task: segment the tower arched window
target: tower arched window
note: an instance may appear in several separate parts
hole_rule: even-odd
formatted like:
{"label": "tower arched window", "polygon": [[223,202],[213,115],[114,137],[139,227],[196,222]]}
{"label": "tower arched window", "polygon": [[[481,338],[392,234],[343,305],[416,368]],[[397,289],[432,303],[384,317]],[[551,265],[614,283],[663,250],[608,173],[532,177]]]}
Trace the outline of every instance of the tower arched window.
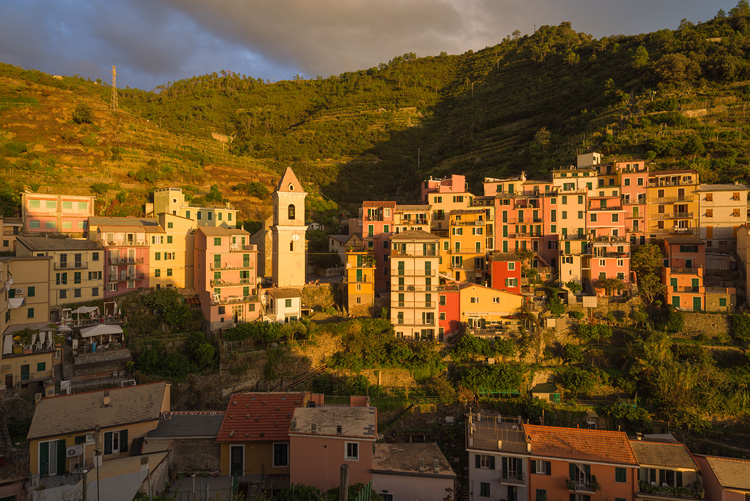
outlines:
{"label": "tower arched window", "polygon": [[290,220],[294,220],[296,216],[296,212],[295,207],[292,203],[288,207],[288,219]]}
{"label": "tower arched window", "polygon": [[294,252],[294,242],[292,241],[290,241],[290,252]]}

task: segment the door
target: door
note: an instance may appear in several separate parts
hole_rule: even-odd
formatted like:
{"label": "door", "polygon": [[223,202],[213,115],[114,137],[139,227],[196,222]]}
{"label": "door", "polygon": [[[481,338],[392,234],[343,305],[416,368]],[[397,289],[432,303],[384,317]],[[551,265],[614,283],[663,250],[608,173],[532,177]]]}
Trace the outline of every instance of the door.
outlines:
{"label": "door", "polygon": [[12,374],[6,374],[5,380],[5,384],[6,388],[10,389],[13,388],[13,378]]}
{"label": "door", "polygon": [[30,365],[28,364],[23,364],[25,365],[21,365],[21,380],[22,382],[30,380],[29,379],[30,369]]}
{"label": "door", "polygon": [[679,296],[673,296],[672,299],[672,306],[676,307],[674,308],[679,308],[680,306],[680,300]]}
{"label": "door", "polygon": [[240,445],[231,445],[230,448],[230,476],[244,476],[244,446]]}
{"label": "door", "polygon": [[67,268],[67,254],[60,254],[59,256],[60,264],[60,268],[63,269]]}
{"label": "door", "polygon": [[702,307],[702,302],[701,297],[694,297],[693,300],[693,311],[701,311]]}

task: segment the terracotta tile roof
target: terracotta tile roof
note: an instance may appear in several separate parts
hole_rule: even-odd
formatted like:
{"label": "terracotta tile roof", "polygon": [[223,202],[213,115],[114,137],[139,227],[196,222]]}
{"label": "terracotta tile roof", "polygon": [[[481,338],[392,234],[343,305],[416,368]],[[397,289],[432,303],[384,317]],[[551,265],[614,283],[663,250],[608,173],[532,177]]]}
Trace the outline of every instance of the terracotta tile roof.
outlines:
{"label": "terracotta tile roof", "polygon": [[217,442],[239,442],[288,440],[289,428],[295,408],[304,406],[307,399],[304,392],[261,392],[253,393],[236,394],[232,396],[225,412],[223,421],[217,437]]}
{"label": "terracotta tile roof", "polygon": [[531,454],[537,456],[557,457],[563,459],[575,459],[585,461],[596,461],[634,465],[638,464],[627,436],[624,432],[532,425],[524,425],[524,431],[531,443]]}

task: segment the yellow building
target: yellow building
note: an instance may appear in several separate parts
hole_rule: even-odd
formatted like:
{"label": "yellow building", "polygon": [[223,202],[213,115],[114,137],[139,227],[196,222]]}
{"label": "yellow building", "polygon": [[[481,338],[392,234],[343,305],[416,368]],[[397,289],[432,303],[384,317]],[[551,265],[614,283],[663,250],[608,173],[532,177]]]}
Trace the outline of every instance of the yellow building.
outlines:
{"label": "yellow building", "polygon": [[104,293],[103,273],[104,269],[104,249],[100,242],[89,240],[66,238],[24,237],[17,237],[16,255],[23,256],[50,257],[50,306],[54,308],[71,304],[102,300]]}
{"label": "yellow building", "polygon": [[700,237],[706,244],[706,251],[715,250],[726,252],[736,249],[737,230],[747,222],[748,187],[738,183],[736,184],[699,184],[698,195],[700,206],[699,217]]}
{"label": "yellow building", "polygon": [[455,210],[465,209],[471,206],[474,196],[468,192],[435,192],[427,194],[427,200],[432,212],[430,220],[430,228],[434,234],[442,236],[447,236],[449,225],[449,214]]}
{"label": "yellow building", "polygon": [[459,288],[459,301],[460,321],[473,329],[482,329],[500,326],[509,321],[507,317],[516,314],[523,304],[524,299],[522,295],[506,292],[475,284],[461,284]]}
{"label": "yellow building", "polygon": [[394,215],[392,225],[392,233],[398,233],[411,230],[420,230],[429,232],[431,227],[431,207],[428,205],[397,205],[394,211]]}
{"label": "yellow building", "polygon": [[170,411],[170,383],[160,382],[101,391],[87,392],[42,399],[36,406],[28,437],[30,448],[30,474],[32,481],[44,487],[46,483],[51,488],[60,484],[51,477],[61,477],[80,468],[94,466],[94,450],[102,450],[103,469],[107,462],[129,456],[133,440],[145,436],[147,432],[156,429],[161,415]]}
{"label": "yellow building", "polygon": [[[33,393],[41,392],[53,376],[54,365],[60,364],[60,347],[52,329],[49,329],[50,273],[52,257],[32,257],[19,257],[0,258],[0,283],[3,289],[0,293],[0,329],[2,344],[2,350],[0,356],[0,389],[25,389]],[[44,334],[39,333],[39,329],[45,329]],[[35,332],[24,331],[27,327]]]}
{"label": "yellow building", "polygon": [[650,172],[647,196],[649,205],[648,212],[648,234],[651,239],[663,238],[671,234],[698,234],[700,201],[699,192],[699,174],[692,170],[676,170],[672,171]]}
{"label": "yellow building", "polygon": [[397,336],[411,339],[436,340],[438,312],[437,292],[438,288],[438,237],[420,230],[411,230],[391,236],[392,247],[390,264],[391,284],[391,320]]}
{"label": "yellow building", "polygon": [[5,217],[0,216],[0,227],[2,230],[2,236],[0,239],[0,252],[15,252],[15,242],[18,235],[20,235],[23,229],[23,222],[21,218]]}
{"label": "yellow building", "polygon": [[347,308],[350,315],[361,316],[372,316],[375,312],[373,311],[374,301],[374,275],[376,271],[376,265],[373,253],[363,247],[349,249],[346,254],[346,278]]}
{"label": "yellow building", "polygon": [[487,244],[488,226],[493,225],[493,219],[488,214],[489,209],[477,208],[450,211],[449,220],[449,235],[450,275],[457,281],[465,281],[479,283],[484,279],[485,260],[487,253]]}
{"label": "yellow building", "polygon": [[180,188],[161,188],[154,191],[154,203],[146,205],[146,214],[155,217],[162,213],[166,213],[184,217],[195,221],[199,227],[210,226],[229,228],[235,228],[237,224],[237,210],[230,208],[229,203],[223,206],[209,207],[193,207],[185,199],[185,197]]}
{"label": "yellow building", "polygon": [[195,232],[198,227],[197,221],[168,213],[161,213],[156,217],[160,224],[155,227],[146,227],[150,241],[149,252],[150,252],[149,283],[150,287],[163,288],[187,288],[192,289],[194,285],[194,262]]}

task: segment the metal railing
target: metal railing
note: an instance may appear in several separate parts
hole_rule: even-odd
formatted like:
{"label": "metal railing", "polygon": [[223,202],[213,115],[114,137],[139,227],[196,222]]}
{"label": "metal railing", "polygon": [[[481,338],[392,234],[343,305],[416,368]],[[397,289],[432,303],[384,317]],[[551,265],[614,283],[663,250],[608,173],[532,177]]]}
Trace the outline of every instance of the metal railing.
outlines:
{"label": "metal railing", "polygon": [[435,308],[436,304],[434,301],[397,301],[393,303],[395,308],[414,308],[419,309],[421,308],[426,309],[430,309]]}
{"label": "metal railing", "polygon": [[241,303],[258,302],[258,295],[251,295],[249,296],[238,296],[216,297],[212,297],[210,303],[212,305],[217,305],[234,304]]}
{"label": "metal railing", "polygon": [[243,270],[254,269],[254,266],[250,265],[251,264],[245,265],[237,265],[225,263],[218,263],[212,262],[214,263],[210,263],[210,270]]}
{"label": "metal railing", "polygon": [[134,258],[122,257],[117,258],[110,258],[109,263],[111,265],[132,265],[143,264],[144,260],[143,257]]}
{"label": "metal railing", "polygon": [[425,252],[421,250],[418,252],[414,252],[392,249],[391,252],[391,257],[435,257],[439,256],[439,252],[437,250],[433,251],[427,251]]}
{"label": "metal railing", "polygon": [[650,219],[662,220],[667,219],[692,219],[695,215],[691,212],[674,212],[670,213],[663,213],[651,214]]}
{"label": "metal railing", "polygon": [[54,269],[57,270],[80,269],[84,269],[88,267],[87,262],[83,261],[76,261],[72,262],[54,262]]}
{"label": "metal railing", "polygon": [[229,286],[240,285],[247,285],[251,284],[251,280],[248,278],[238,278],[234,279],[212,279],[210,282],[211,287]]}
{"label": "metal railing", "polygon": [[670,273],[673,274],[681,274],[698,275],[700,270],[702,270],[702,268],[700,267],[690,268],[670,267]]}
{"label": "metal railing", "polygon": [[651,203],[673,203],[692,202],[695,198],[692,196],[673,196],[671,197],[660,197],[652,198],[648,201]]}
{"label": "metal railing", "polygon": [[232,252],[244,252],[251,251],[252,247],[249,245],[233,244],[235,245],[230,245],[229,251]]}

